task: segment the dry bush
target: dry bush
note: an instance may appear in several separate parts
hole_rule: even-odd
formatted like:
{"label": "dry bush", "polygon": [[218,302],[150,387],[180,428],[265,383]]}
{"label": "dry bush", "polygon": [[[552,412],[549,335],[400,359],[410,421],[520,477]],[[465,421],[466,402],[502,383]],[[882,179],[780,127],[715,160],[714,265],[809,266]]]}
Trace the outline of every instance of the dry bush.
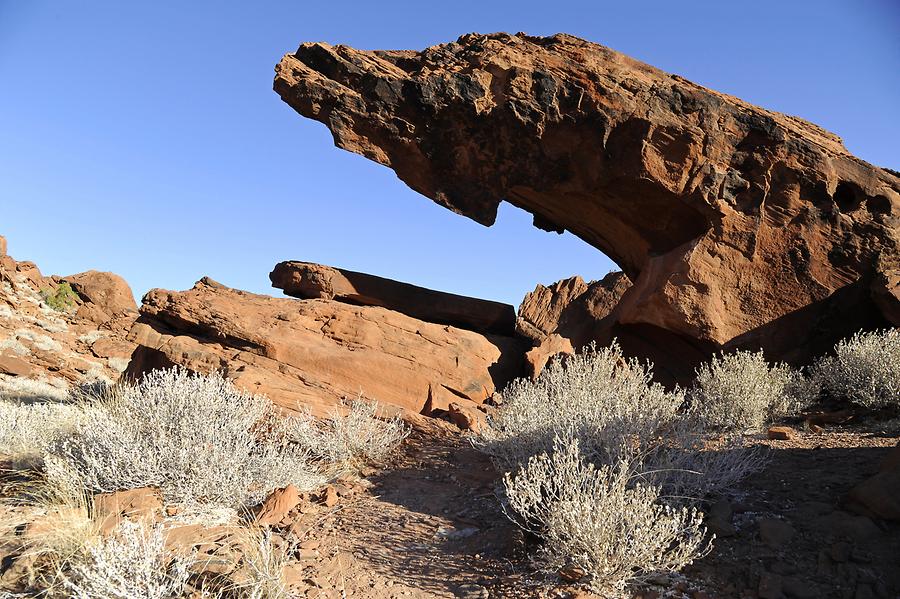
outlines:
{"label": "dry bush", "polygon": [[296,549],[293,545],[280,546],[272,542],[272,533],[268,529],[253,527],[239,531],[242,536],[240,544],[243,550],[242,559],[242,567],[239,571],[243,580],[229,589],[243,599],[290,599],[295,596],[288,589],[284,574],[285,568],[293,561],[292,556]]}
{"label": "dry bush", "polygon": [[34,456],[42,456],[49,446],[61,437],[69,434],[76,429],[83,416],[82,410],[70,405],[50,402],[30,403],[0,399],[0,455],[19,459]]}
{"label": "dry bush", "polygon": [[315,459],[334,467],[356,469],[368,464],[381,462],[405,439],[409,432],[407,426],[397,417],[384,419],[378,416],[378,406],[373,402],[365,402],[359,398],[336,409],[328,419],[316,420],[307,411],[294,418],[287,419],[285,423],[288,439],[310,452]]}
{"label": "dry bush", "polygon": [[711,425],[720,429],[740,432],[760,430],[777,418],[796,413],[809,403],[808,389],[802,374],[783,364],[769,365],[762,352],[739,351],[714,357],[707,363],[701,365],[696,372],[696,380],[690,394],[693,405]]}
{"label": "dry bush", "polygon": [[488,421],[488,426],[476,441],[477,446],[492,457],[502,470],[507,471],[521,465],[534,455],[551,452],[556,436],[563,435],[577,438],[586,457],[592,461],[615,462],[626,453],[639,452],[646,448],[662,428],[674,419],[684,399],[680,391],[668,392],[652,381],[652,367],[634,360],[625,360],[618,345],[614,342],[607,348],[588,347],[583,353],[563,359],[555,359],[542,371],[537,380],[521,379],[512,382],[503,392],[503,405]]}
{"label": "dry bush", "polygon": [[684,406],[684,395],[678,390],[668,392],[652,381],[652,367],[633,360],[625,360],[618,345],[614,343],[605,349],[587,348],[584,353],[551,363],[536,380],[522,379],[514,382],[503,391],[504,402],[474,444],[491,457],[502,472],[514,471],[535,455],[552,452],[556,437],[576,439],[586,459],[595,464],[615,464],[626,459],[634,475],[659,487],[666,498],[676,502],[697,500],[728,487],[760,467],[762,458],[757,451],[747,449],[737,435],[723,437],[716,448],[707,447],[707,439],[721,435],[710,430],[705,420]]}
{"label": "dry bush", "polygon": [[657,573],[677,571],[709,551],[701,516],[695,509],[669,507],[659,502],[657,488],[634,481],[630,464],[625,460],[597,468],[583,457],[576,439],[564,441],[557,438],[552,452],[531,457],[523,467],[503,478],[508,505],[521,526],[541,536],[544,542],[539,557],[547,572],[555,573],[563,568],[585,574],[583,581],[596,593],[621,593],[629,583],[643,581]]}
{"label": "dry bush", "polygon": [[70,597],[77,599],[171,599],[182,597],[190,574],[189,569],[193,559],[168,552],[165,547],[164,531],[160,526],[148,527],[144,524],[123,520],[113,534],[86,545],[80,560],[71,564],[68,570],[60,574]]}
{"label": "dry bush", "polygon": [[834,348],[834,355],[820,359],[812,370],[812,377],[832,398],[851,401],[868,408],[900,407],[900,329],[893,328],[869,333],[858,332],[849,339],[840,341]]}
{"label": "dry bush", "polygon": [[300,489],[311,489],[324,482],[310,465],[306,453],[288,444],[278,430],[272,407],[267,399],[239,391],[220,374],[203,376],[176,368],[151,372],[137,385],[121,385],[113,391],[83,402],[85,410],[91,410],[91,417],[78,425],[74,434],[55,443],[45,460],[51,473],[73,473],[91,492],[106,492],[148,486],[159,486],[168,501],[208,503],[236,507],[255,504],[274,489],[292,483]]}

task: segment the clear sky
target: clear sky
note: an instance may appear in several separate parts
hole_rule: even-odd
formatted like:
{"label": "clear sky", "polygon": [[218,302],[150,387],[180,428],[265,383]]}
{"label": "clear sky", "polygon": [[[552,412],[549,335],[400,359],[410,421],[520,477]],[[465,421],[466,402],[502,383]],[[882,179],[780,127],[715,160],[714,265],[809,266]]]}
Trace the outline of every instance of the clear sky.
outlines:
{"label": "clear sky", "polygon": [[566,32],[599,42],[668,71],[766,107],[806,118],[840,134],[851,151],[874,164],[900,169],[900,4],[897,0],[617,1],[324,1],[313,2],[158,0],[152,2],[0,0],[0,233],[7,236],[13,257],[35,260],[45,273],[68,274],[94,268],[123,274],[138,296],[153,287],[185,290],[204,274],[235,287],[272,294],[267,274],[278,260],[302,259],[373,273],[430,287],[518,304],[525,291],[574,274],[597,279],[614,267],[602,254],[568,234],[560,236],[532,228],[527,214],[505,204],[494,227],[486,228],[443,209],[405,187],[390,170],[335,148],[326,127],[296,114],[271,91],[274,64],[304,41],[343,43],[366,49],[417,49],[452,40],[467,32],[522,31],[538,36]]}

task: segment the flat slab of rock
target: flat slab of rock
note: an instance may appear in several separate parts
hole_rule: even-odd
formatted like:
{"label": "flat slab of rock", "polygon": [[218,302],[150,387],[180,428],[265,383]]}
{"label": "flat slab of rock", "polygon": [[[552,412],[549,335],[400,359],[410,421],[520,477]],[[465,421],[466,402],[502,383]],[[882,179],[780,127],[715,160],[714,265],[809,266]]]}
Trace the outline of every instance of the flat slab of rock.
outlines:
{"label": "flat slab of rock", "polygon": [[278,264],[270,274],[273,286],[283,290],[287,295],[303,299],[318,299],[337,300],[359,305],[378,306],[393,310],[424,321],[451,325],[479,332],[486,332],[510,336],[514,334],[516,315],[513,306],[498,302],[457,295],[425,288],[373,275],[308,262],[286,261]]}
{"label": "flat slab of rock", "polygon": [[274,403],[292,410],[305,405],[318,415],[326,415],[343,399],[354,398],[359,394],[387,405],[422,412],[431,390],[434,405],[442,405],[462,399],[480,403],[511,378],[520,375],[524,350],[521,339],[491,335],[423,321],[382,307],[353,305],[329,300],[298,300],[253,294],[202,281],[186,292],[152,290],[144,297],[141,315],[128,337],[138,345],[126,375],[136,377],[153,368],[179,365],[198,372],[223,371],[242,389],[267,395]]}

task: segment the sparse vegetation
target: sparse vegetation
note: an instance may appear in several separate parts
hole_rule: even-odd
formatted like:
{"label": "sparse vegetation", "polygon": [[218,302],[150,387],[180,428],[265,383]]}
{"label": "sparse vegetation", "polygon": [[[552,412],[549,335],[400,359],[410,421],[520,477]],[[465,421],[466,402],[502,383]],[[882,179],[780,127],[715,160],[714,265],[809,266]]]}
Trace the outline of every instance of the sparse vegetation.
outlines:
{"label": "sparse vegetation", "polygon": [[57,473],[71,472],[95,493],[158,485],[168,500],[176,502],[196,502],[237,506],[254,504],[275,488],[291,483],[302,489],[310,489],[324,482],[309,464],[306,452],[295,445],[289,445],[277,430],[271,405],[267,399],[239,391],[221,375],[202,376],[177,369],[151,372],[137,385],[123,385],[87,404],[85,409],[95,408],[91,418],[79,424],[72,435],[57,441],[50,449],[46,460]]}
{"label": "sparse vegetation", "polygon": [[812,377],[825,393],[837,400],[848,400],[868,408],[900,407],[900,329],[893,328],[881,331],[859,332],[848,339],[840,342],[834,347],[834,355],[822,358],[813,368]]}
{"label": "sparse vegetation", "polygon": [[627,460],[597,467],[582,456],[578,441],[556,439],[552,452],[531,457],[525,465],[504,477],[505,492],[510,507],[521,526],[539,535],[543,540],[540,556],[544,568],[552,574],[566,568],[571,578],[583,575],[583,582],[597,593],[621,593],[628,583],[642,581],[659,572],[677,571],[709,551],[701,516],[695,509],[670,507],[660,502],[657,488],[634,480],[631,465]]}
{"label": "sparse vegetation", "polygon": [[40,292],[41,298],[46,305],[57,312],[67,312],[73,308],[78,297],[77,293],[73,290],[68,282],[62,282],[54,289],[45,289]]}
{"label": "sparse vegetation", "polygon": [[71,597],[78,599],[130,599],[139,597],[150,599],[170,599],[182,596],[190,574],[191,559],[166,551],[164,531],[160,526],[151,526],[141,523],[123,520],[113,535],[105,538],[98,538],[85,546],[83,557],[63,574],[63,584]]}
{"label": "sparse vegetation", "polygon": [[801,373],[784,364],[769,365],[762,352],[738,351],[734,353],[715,356],[697,369],[695,383],[690,395],[691,401],[703,417],[712,425],[720,429],[740,432],[760,430],[777,418],[797,412],[809,402],[807,387]]}
{"label": "sparse vegetation", "polygon": [[366,464],[380,462],[401,443],[408,433],[408,429],[398,417],[388,418],[379,418],[377,404],[357,398],[335,410],[328,420],[316,420],[306,411],[297,416],[286,420],[285,425],[288,436],[291,440],[309,451],[317,461],[349,469],[357,469]]}
{"label": "sparse vegetation", "polygon": [[617,343],[605,348],[589,348],[580,355],[554,360],[536,380],[518,379],[503,392],[503,404],[474,444],[490,455],[504,473],[505,505],[514,522],[542,538],[541,558],[549,572],[573,567],[585,574],[585,581],[595,592],[618,593],[628,584],[659,572],[678,570],[709,550],[695,505],[708,494],[725,490],[762,465],[765,457],[744,445],[741,435],[714,430],[701,412],[687,404],[682,390],[667,391],[652,381],[652,365],[625,359]]}

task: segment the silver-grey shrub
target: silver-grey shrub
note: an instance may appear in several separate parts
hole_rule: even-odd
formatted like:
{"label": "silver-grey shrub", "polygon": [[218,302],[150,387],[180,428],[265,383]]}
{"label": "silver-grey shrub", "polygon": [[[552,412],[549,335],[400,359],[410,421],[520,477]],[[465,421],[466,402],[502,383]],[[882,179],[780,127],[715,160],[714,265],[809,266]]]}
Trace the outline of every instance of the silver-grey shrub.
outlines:
{"label": "silver-grey shrub", "polygon": [[124,520],[110,537],[104,538],[99,537],[83,549],[84,555],[74,562],[69,570],[60,575],[68,596],[77,599],[175,599],[183,596],[189,576],[192,559],[170,553],[165,549],[165,534],[160,526],[148,527],[143,524]]}
{"label": "silver-grey shrub", "polygon": [[544,570],[554,574],[564,567],[584,574],[583,580],[595,593],[619,595],[629,583],[644,581],[656,574],[680,570],[710,550],[702,523],[702,515],[692,508],[674,508],[658,501],[658,490],[653,486],[634,481],[631,466],[626,460],[597,467],[582,456],[577,439],[557,440],[552,451],[534,456],[516,471],[504,477],[504,487],[511,508],[521,526],[541,536],[543,543],[538,555]]}
{"label": "silver-grey shrub", "polygon": [[503,405],[488,420],[488,425],[475,443],[505,471],[514,469],[535,455],[551,452],[557,435],[578,439],[582,453],[591,461],[615,462],[626,453],[644,450],[656,437],[660,429],[674,420],[685,398],[679,389],[669,393],[660,385],[653,382],[651,366],[635,360],[625,360],[617,343],[613,342],[609,347],[588,347],[583,353],[551,361],[535,380],[521,379],[512,382],[503,392]]}
{"label": "silver-grey shrub", "polygon": [[535,381],[520,378],[503,391],[503,404],[488,421],[488,425],[474,442],[477,447],[489,455],[502,472],[515,471],[535,455],[552,453],[557,438],[576,440],[585,458],[598,465],[628,462],[634,475],[646,483],[658,486],[665,497],[676,502],[699,500],[709,493],[724,490],[761,466],[761,457],[757,451],[747,449],[739,435],[727,435],[714,447],[706,447],[709,437],[721,437],[718,431],[712,431],[705,420],[684,405],[684,393],[678,389],[669,392],[653,381],[651,365],[625,359],[618,344],[602,348],[589,347],[581,354],[551,362]]}
{"label": "silver-grey shrub", "polygon": [[410,431],[399,417],[384,418],[379,417],[377,404],[357,398],[336,408],[328,419],[316,419],[307,410],[294,417],[285,419],[284,424],[287,436],[291,441],[309,452],[313,458],[331,468],[357,469],[367,464],[382,462],[406,437]]}
{"label": "silver-grey shrub", "polygon": [[94,403],[83,402],[91,415],[76,427],[74,434],[53,444],[45,459],[49,472],[68,473],[90,490],[104,492],[147,486],[159,486],[168,500],[176,502],[215,504],[237,507],[258,502],[273,489],[291,483],[302,489],[312,488],[323,482],[309,463],[305,452],[288,443],[278,431],[272,406],[266,398],[239,391],[221,374],[201,375],[175,368],[150,372],[137,384],[119,386],[99,396]]}
{"label": "silver-grey shrub", "polygon": [[759,430],[777,418],[796,413],[808,402],[806,385],[801,373],[784,364],[769,365],[762,352],[738,351],[734,353],[715,356],[696,370],[696,380],[690,392],[691,402],[705,419],[712,425],[720,429],[742,432]]}
{"label": "silver-grey shrub", "polygon": [[880,408],[900,405],[900,329],[893,328],[871,332],[858,332],[850,338],[839,342],[834,349],[834,355],[823,358],[817,362],[812,371],[812,377],[827,394],[836,399],[848,400],[869,408]]}

